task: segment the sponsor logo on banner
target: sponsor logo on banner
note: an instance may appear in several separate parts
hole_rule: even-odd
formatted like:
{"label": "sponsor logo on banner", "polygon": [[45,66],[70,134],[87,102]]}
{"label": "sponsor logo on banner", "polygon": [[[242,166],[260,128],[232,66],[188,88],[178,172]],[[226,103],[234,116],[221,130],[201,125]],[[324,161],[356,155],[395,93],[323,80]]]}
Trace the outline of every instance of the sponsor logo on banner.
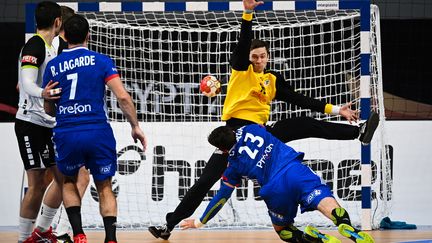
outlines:
{"label": "sponsor logo on banner", "polygon": [[325,1],[317,1],[317,10],[335,10],[339,9],[339,1],[331,1],[327,0]]}

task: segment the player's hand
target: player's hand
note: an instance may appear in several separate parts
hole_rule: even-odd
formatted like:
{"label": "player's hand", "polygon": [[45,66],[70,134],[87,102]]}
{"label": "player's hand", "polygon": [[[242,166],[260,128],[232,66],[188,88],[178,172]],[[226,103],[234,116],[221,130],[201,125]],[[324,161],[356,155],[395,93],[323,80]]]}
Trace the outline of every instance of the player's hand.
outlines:
{"label": "player's hand", "polygon": [[350,124],[353,122],[357,122],[359,118],[358,111],[359,110],[355,110],[355,111],[351,109],[352,102],[348,102],[350,103],[346,104],[340,108],[339,114],[344,117],[348,120]]}
{"label": "player's hand", "polygon": [[139,126],[136,126],[132,128],[132,134],[131,132],[132,138],[133,138],[135,143],[139,140],[141,143],[143,147],[143,150],[146,151],[147,145],[147,141],[146,137],[144,133]]}
{"label": "player's hand", "polygon": [[264,4],[264,2],[263,1],[247,0],[243,0],[243,5],[245,10],[253,10],[258,6]]}
{"label": "player's hand", "polygon": [[190,219],[185,219],[180,222],[180,228],[183,230],[194,228],[198,228],[195,225],[195,219],[193,218],[188,218]]}
{"label": "player's hand", "polygon": [[42,97],[46,100],[56,100],[60,98],[59,94],[61,93],[61,88],[53,88],[58,85],[59,82],[53,82],[52,80],[48,82],[47,86],[43,89],[42,93]]}

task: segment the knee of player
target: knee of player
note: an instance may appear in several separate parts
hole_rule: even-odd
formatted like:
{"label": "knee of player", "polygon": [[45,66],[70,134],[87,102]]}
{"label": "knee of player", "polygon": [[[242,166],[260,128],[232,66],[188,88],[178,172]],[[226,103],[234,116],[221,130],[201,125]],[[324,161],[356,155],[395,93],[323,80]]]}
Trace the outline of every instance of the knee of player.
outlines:
{"label": "knee of player", "polygon": [[31,194],[36,197],[39,195],[42,197],[46,190],[48,185],[44,183],[39,183],[34,185],[29,185],[27,189],[27,193]]}
{"label": "knee of player", "polygon": [[343,223],[346,224],[351,225],[351,223],[348,212],[344,209],[345,208],[340,207],[332,210],[331,214],[332,216],[332,220],[335,225],[338,226]]}
{"label": "knee of player", "polygon": [[79,188],[83,188],[85,189],[88,185],[90,181],[90,177],[88,171],[85,169],[81,169],[78,176],[77,181],[77,185]]}

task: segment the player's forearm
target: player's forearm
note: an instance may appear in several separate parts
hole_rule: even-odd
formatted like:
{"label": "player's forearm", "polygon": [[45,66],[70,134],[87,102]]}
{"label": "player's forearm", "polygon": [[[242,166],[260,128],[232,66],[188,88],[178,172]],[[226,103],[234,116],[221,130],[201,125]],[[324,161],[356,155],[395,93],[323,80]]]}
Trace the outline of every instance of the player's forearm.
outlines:
{"label": "player's forearm", "polygon": [[277,100],[286,102],[300,107],[304,109],[309,109],[313,111],[318,112],[324,113],[325,111],[326,103],[320,100],[309,97],[302,94],[293,90],[291,87],[287,86],[279,86],[277,89],[276,98]]}
{"label": "player's forearm", "polygon": [[45,100],[44,103],[44,107],[45,113],[53,117],[57,116],[56,115],[55,104],[51,101],[49,101]]}
{"label": "player's forearm", "polygon": [[137,126],[139,125],[138,122],[136,114],[136,110],[133,103],[131,98],[129,94],[127,94],[120,97],[117,97],[119,104],[120,108],[128,121],[130,124],[132,128]]}
{"label": "player's forearm", "polygon": [[38,68],[30,67],[26,68],[21,68],[20,70],[20,74],[22,82],[22,87],[24,92],[25,92],[31,96],[42,98],[42,93],[43,89],[36,84],[36,81],[38,77]]}
{"label": "player's forearm", "polygon": [[341,107],[336,105],[330,104],[326,104],[325,107],[324,112],[325,114],[338,115],[340,114],[340,111]]}
{"label": "player's forearm", "polygon": [[253,11],[244,11],[242,17],[241,28],[239,40],[239,45],[240,43],[242,44],[249,43],[249,45],[243,47],[249,51],[250,43],[252,39],[253,36],[252,27]]}
{"label": "player's forearm", "polygon": [[202,216],[200,217],[199,221],[203,224],[205,224],[217,214],[231,196],[232,192],[233,192],[234,188],[231,187],[222,182],[220,188],[218,192],[213,198],[208,205]]}
{"label": "player's forearm", "polygon": [[288,104],[289,103],[293,104],[305,109],[309,109],[313,111],[322,113],[327,114],[338,115],[339,113],[340,107],[335,105],[329,104],[327,104],[323,101],[310,97],[304,95],[294,91],[289,95],[287,95],[285,100]]}

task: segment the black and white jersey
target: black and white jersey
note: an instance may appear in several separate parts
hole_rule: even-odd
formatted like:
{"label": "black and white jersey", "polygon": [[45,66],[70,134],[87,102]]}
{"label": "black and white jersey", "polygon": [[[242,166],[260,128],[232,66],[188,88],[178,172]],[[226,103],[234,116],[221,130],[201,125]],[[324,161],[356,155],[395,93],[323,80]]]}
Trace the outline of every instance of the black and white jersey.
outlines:
{"label": "black and white jersey", "polygon": [[56,36],[53,40],[52,45],[57,51],[57,55],[59,55],[61,54],[63,50],[68,48],[68,45],[66,41],[59,35],[60,36]]}
{"label": "black and white jersey", "polygon": [[29,95],[24,89],[21,71],[22,69],[33,68],[38,70],[36,80],[34,81],[37,86],[41,88],[45,68],[48,62],[57,56],[57,49],[52,46],[49,46],[40,35],[36,34],[26,42],[20,53],[19,72],[19,86],[20,94],[18,111],[15,118],[26,121],[46,127],[54,128],[55,122],[55,118],[45,113],[43,106],[44,98]]}

